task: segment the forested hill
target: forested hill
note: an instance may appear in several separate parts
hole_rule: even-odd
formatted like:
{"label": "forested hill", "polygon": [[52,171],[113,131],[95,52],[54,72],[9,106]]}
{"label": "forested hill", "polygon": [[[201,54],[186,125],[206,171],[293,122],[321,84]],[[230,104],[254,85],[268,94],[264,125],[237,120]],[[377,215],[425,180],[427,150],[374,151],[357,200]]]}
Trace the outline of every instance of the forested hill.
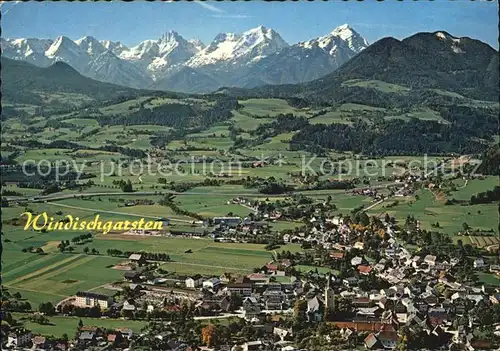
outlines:
{"label": "forested hill", "polygon": [[64,93],[79,94],[98,101],[102,101],[114,99],[121,97],[128,98],[132,98],[146,93],[146,91],[138,90],[98,81],[85,77],[80,74],[74,69],[65,63],[61,62],[57,62],[49,67],[43,68],[21,61],[17,61],[2,57],[1,60],[2,67],[1,71],[3,100],[5,101],[37,105],[42,104],[44,94]]}
{"label": "forested hill", "polygon": [[[433,33],[418,33],[401,41],[390,37],[381,39],[350,60],[335,72],[322,78],[304,84],[294,85],[265,86],[249,90],[239,89],[224,89],[223,91],[242,96],[298,97],[313,101],[342,102],[347,98],[361,94],[364,82],[380,81],[411,89],[419,94],[436,89],[457,94],[466,98],[481,100],[498,101],[498,51],[483,42],[468,38],[456,38],[445,32],[435,32]],[[404,89],[389,91],[385,93],[405,93]]]}
{"label": "forested hill", "polygon": [[477,171],[483,174],[500,176],[500,145],[496,144],[489,149],[483,154],[481,158],[482,162]]}

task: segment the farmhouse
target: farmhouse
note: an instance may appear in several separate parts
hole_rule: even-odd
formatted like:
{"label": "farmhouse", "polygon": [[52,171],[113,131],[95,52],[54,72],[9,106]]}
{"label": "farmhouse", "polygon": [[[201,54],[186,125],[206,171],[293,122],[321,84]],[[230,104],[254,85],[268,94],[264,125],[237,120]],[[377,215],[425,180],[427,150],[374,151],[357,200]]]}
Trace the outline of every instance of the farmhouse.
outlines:
{"label": "farmhouse", "polygon": [[231,274],[226,272],[222,274],[221,274],[220,278],[219,278],[221,282],[226,283],[230,282],[232,278]]}
{"label": "farmhouse", "polygon": [[140,276],[140,272],[136,271],[130,271],[124,273],[124,278],[129,281],[132,282],[137,283],[135,282],[140,282],[141,280]]}
{"label": "farmhouse", "polygon": [[141,265],[145,263],[146,261],[143,255],[139,254],[131,254],[128,259],[133,263],[138,263],[136,264]]}
{"label": "farmhouse", "polygon": [[191,277],[186,278],[185,283],[186,287],[188,288],[192,288],[192,289],[200,287],[203,281],[202,280],[202,276],[198,274]]}
{"label": "farmhouse", "polygon": [[113,302],[113,298],[106,295],[90,292],[77,292],[76,297],[74,305],[79,307],[88,308],[98,306],[102,309],[109,308]]}
{"label": "farmhouse", "polygon": [[361,257],[355,257],[351,259],[351,265],[353,266],[357,266],[361,264],[363,260]]}

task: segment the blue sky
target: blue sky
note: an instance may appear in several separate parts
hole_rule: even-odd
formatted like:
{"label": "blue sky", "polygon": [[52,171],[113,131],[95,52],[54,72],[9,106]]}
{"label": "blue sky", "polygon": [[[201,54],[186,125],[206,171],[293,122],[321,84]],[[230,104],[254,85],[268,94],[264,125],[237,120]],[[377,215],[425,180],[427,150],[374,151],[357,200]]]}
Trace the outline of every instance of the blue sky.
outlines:
{"label": "blue sky", "polygon": [[327,34],[338,25],[348,23],[371,43],[383,37],[392,36],[400,39],[417,32],[444,30],[455,36],[467,36],[479,39],[498,49],[498,6],[496,1],[491,2],[462,0],[454,1],[378,2],[372,1],[359,2],[351,1],[319,2],[220,2],[210,1],[203,4],[192,2],[97,2],[47,2],[7,3],[2,5],[2,37],[9,38],[29,37],[54,38],[62,34],[74,40],[89,34],[99,39],[120,41],[126,45],[133,46],[146,39],[156,39],[169,29],[175,30],[187,39],[199,38],[207,45],[219,32],[234,32],[239,33],[262,24],[276,30],[290,44]]}

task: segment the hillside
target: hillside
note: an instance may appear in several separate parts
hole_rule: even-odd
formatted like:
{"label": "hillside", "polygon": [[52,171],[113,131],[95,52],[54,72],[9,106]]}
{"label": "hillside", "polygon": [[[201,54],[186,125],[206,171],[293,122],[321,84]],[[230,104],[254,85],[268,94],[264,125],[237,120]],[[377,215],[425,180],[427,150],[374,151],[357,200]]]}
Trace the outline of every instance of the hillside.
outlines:
{"label": "hillside", "polygon": [[498,144],[495,144],[483,154],[481,160],[482,162],[478,169],[481,174],[493,175],[498,176],[500,175],[500,148]]}
{"label": "hillside", "polygon": [[1,77],[2,79],[2,100],[11,103],[22,103],[27,104],[40,105],[44,103],[44,95],[57,93],[76,94],[80,95],[87,100],[105,101],[122,97],[127,98],[132,98],[145,93],[145,91],[137,90],[108,83],[97,81],[83,76],[67,64],[59,62],[45,68],[35,66],[26,62],[13,60],[2,57],[1,61],[2,65]]}
{"label": "hillside", "polygon": [[400,41],[391,37],[382,39],[373,44],[350,60],[333,73],[316,80],[304,84],[294,85],[265,86],[248,91],[235,89],[233,93],[237,95],[258,96],[297,96],[313,100],[334,101],[343,101],[346,96],[360,93],[359,89],[351,89],[341,84],[354,80],[375,80],[400,85],[420,92],[424,89],[438,89],[458,94],[471,99],[498,101],[498,63],[498,51],[483,42],[468,38],[456,38],[447,33],[441,32],[419,33]]}

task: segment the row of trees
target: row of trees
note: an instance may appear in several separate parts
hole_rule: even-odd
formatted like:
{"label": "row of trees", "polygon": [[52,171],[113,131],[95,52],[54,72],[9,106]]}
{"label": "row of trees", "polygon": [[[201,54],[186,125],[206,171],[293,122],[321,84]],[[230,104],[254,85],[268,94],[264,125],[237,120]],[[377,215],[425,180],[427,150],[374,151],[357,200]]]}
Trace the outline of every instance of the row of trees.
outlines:
{"label": "row of trees", "polygon": [[107,253],[108,256],[119,257],[128,257],[133,254],[136,253],[143,255],[146,260],[161,261],[170,261],[170,257],[169,255],[165,253],[149,252],[142,251],[138,252],[128,251],[123,252],[123,251],[116,249],[107,249],[106,253]]}
{"label": "row of trees", "polygon": [[494,190],[489,190],[485,192],[478,193],[477,195],[472,195],[470,199],[470,203],[473,204],[483,204],[488,203],[495,202],[500,200],[500,186],[495,186]]}

